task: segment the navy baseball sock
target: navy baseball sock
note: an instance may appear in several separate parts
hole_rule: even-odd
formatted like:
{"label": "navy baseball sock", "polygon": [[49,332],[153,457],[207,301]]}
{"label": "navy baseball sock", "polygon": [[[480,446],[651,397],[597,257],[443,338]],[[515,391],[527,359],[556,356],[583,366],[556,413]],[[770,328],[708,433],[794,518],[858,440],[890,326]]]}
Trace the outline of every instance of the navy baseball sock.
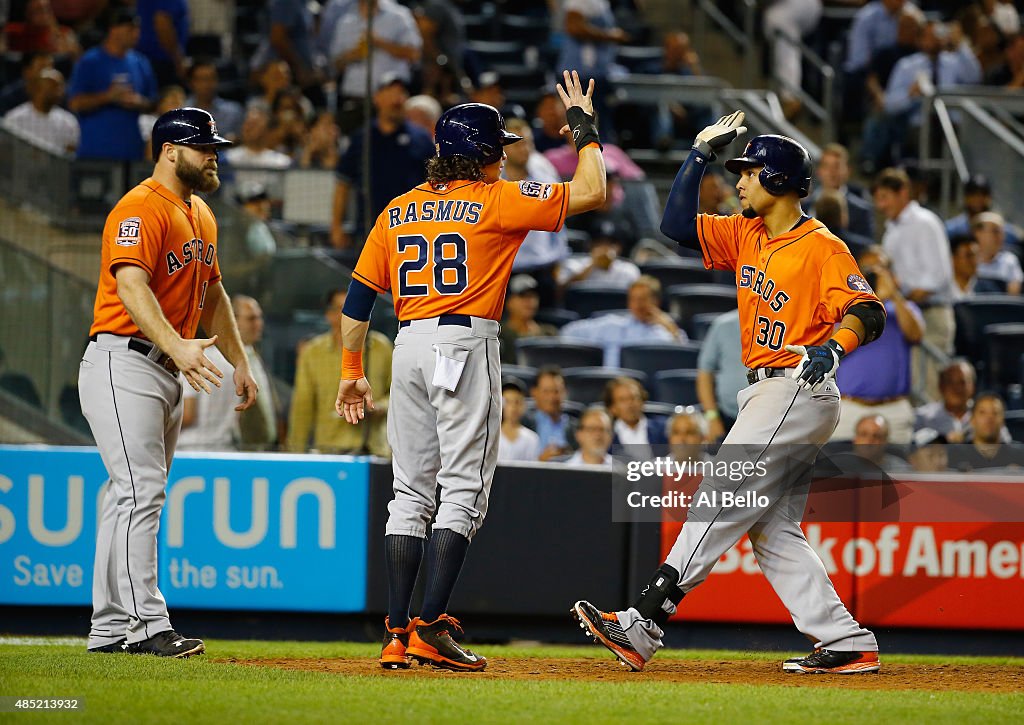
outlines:
{"label": "navy baseball sock", "polygon": [[425,596],[420,619],[426,623],[434,622],[441,614],[446,612],[450,597],[456,583],[465,559],[470,542],[468,538],[450,529],[437,529],[432,532],[427,548],[426,574],[427,578]]}
{"label": "navy baseball sock", "polygon": [[415,536],[403,535],[386,535],[385,540],[385,550],[389,597],[389,607],[388,622],[391,628],[405,628],[409,622],[409,607],[424,549],[424,539]]}

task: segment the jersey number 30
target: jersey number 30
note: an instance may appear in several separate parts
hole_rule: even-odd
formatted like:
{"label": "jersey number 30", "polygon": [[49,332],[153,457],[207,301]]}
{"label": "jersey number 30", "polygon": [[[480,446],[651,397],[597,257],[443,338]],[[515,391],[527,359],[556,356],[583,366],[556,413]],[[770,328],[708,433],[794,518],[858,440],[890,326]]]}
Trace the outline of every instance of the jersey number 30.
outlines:
{"label": "jersey number 30", "polygon": [[767,347],[774,351],[780,350],[783,345],[786,327],[784,323],[778,320],[772,321],[765,317],[761,316],[757,318],[755,343],[763,347]]}
{"label": "jersey number 30", "polygon": [[416,249],[416,256],[401,263],[398,269],[400,297],[424,297],[431,294],[431,284],[409,284],[408,273],[422,271],[433,258],[433,287],[438,295],[456,295],[462,293],[468,285],[467,250],[466,240],[459,233],[442,233],[430,241],[422,235],[402,235],[397,237],[397,252],[401,254],[411,247]]}

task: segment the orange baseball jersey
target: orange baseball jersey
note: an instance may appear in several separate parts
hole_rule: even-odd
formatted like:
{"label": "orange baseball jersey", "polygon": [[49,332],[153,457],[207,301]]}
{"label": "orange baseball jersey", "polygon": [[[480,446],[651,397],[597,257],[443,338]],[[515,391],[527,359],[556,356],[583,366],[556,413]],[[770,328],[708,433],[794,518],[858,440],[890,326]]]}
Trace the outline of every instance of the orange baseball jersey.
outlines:
{"label": "orange baseball jersey", "polygon": [[786,345],[816,346],[825,343],[850,307],[859,302],[879,302],[863,276],[845,244],[816,219],[808,218],[788,232],[769,240],[762,218],[749,219],[739,215],[724,216],[699,214],[697,225],[705,266],[710,269],[730,270],[736,273],[738,302],[744,363],[749,367],[795,367],[801,358],[784,350]]}
{"label": "orange baseball jersey", "polygon": [[394,199],[378,218],[355,267],[354,277],[380,292],[392,292],[397,316],[401,321],[434,317],[444,314],[462,314],[500,320],[507,285],[516,254],[529,230],[558,231],[565,221],[569,193],[566,183],[549,184],[533,181],[512,182],[500,180],[492,184],[463,180],[435,188],[427,182]]}
{"label": "orange baseball jersey", "polygon": [[123,264],[132,264],[144,268],[150,275],[149,285],[171,326],[185,339],[195,337],[208,285],[221,279],[217,255],[217,227],[212,211],[202,199],[193,195],[190,208],[182,199],[162,185],[150,178],[139,184],[120,200],[107,217],[102,236],[101,268],[90,336],[99,333],[144,337],[129,315],[117,294],[115,268]]}

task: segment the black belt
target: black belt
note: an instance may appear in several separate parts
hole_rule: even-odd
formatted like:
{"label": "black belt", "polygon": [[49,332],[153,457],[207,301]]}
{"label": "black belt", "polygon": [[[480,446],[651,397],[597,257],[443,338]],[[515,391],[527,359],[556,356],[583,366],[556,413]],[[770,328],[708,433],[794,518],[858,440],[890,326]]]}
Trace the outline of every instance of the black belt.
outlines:
{"label": "black belt", "polygon": [[753,384],[761,380],[774,377],[784,377],[789,373],[790,368],[773,368],[768,367],[764,368],[747,369],[747,378],[748,384]]}
{"label": "black belt", "polygon": [[[127,345],[128,349],[136,352],[152,360],[172,374],[177,374],[179,371],[172,358],[167,353],[161,352],[160,356],[154,359],[150,356],[155,346],[151,343],[134,337],[130,337]],[[89,340],[93,342],[97,341],[97,335],[91,335]]]}
{"label": "black belt", "polygon": [[[472,327],[472,319],[470,315],[454,314],[446,314],[438,316],[438,325],[451,325],[467,327]],[[399,323],[399,328],[404,328],[410,325],[413,320],[404,320]]]}

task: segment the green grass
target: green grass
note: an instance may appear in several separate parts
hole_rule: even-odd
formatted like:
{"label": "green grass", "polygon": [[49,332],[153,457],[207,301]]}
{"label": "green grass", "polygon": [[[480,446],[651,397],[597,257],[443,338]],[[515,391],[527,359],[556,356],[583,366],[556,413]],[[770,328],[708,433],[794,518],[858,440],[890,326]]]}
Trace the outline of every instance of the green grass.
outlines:
{"label": "green grass", "polygon": [[[218,722],[227,725],[247,725],[260,722],[443,722],[447,723],[526,722],[647,723],[825,721],[829,723],[903,722],[1018,722],[1024,707],[1023,694],[862,690],[745,685],[677,684],[638,679],[628,682],[487,680],[457,675],[435,678],[356,676],[247,667],[213,660],[232,658],[310,658],[375,657],[379,651],[373,644],[234,641],[207,641],[213,656],[181,661],[142,657],[87,655],[82,644],[13,645],[0,640],[0,695],[49,697],[85,696],[87,709],[78,716],[60,713],[0,715],[0,723],[33,720],[72,722]],[[485,654],[494,658],[561,657],[608,657],[595,647],[488,647]],[[779,653],[667,650],[658,659],[779,660]],[[1023,659],[886,655],[885,662],[1024,665]]]}

